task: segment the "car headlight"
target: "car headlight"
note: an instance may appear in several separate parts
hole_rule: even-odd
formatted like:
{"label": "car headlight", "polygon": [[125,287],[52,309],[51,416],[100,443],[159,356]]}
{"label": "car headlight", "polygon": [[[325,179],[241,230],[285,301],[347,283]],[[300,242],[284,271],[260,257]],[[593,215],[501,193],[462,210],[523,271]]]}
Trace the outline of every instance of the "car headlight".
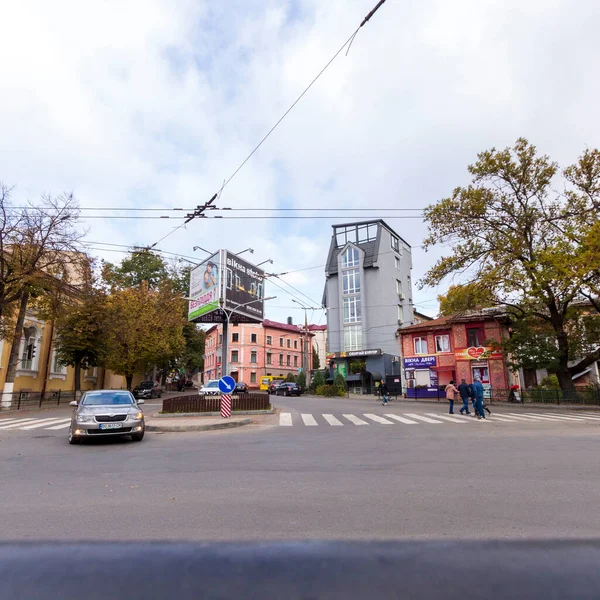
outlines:
{"label": "car headlight", "polygon": [[129,419],[132,420],[140,420],[143,418],[143,414],[140,410],[140,412],[134,413],[129,414]]}
{"label": "car headlight", "polygon": [[92,422],[93,420],[93,415],[80,414],[78,415],[77,416],[77,422],[80,423]]}

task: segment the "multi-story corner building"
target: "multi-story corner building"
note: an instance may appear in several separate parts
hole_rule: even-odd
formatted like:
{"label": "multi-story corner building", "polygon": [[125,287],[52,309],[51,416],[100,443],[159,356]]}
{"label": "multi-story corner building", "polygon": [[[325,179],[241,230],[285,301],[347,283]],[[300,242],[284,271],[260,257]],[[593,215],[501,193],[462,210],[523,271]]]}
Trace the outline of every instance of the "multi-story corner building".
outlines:
{"label": "multi-story corner building", "polygon": [[[290,318],[286,324],[264,319],[263,324],[232,323],[229,328],[228,353],[228,373],[237,381],[243,381],[251,388],[259,388],[260,375],[286,376],[290,373],[297,375],[302,367],[304,358],[306,358],[308,370],[312,369],[312,339],[314,335],[312,331],[305,331],[303,326],[294,325]],[[204,381],[222,377],[222,324],[212,326],[207,332],[205,346]]]}
{"label": "multi-story corner building", "polygon": [[[308,329],[313,335],[312,341],[313,347],[319,359],[319,368],[324,369],[327,365],[326,359],[327,347],[327,325],[321,325],[309,324]],[[317,366],[313,364],[313,368],[317,368]]]}
{"label": "multi-story corner building", "polygon": [[[326,280],[323,304],[327,311],[328,359],[334,362],[336,370],[344,375],[349,383],[360,381],[361,387],[370,389],[375,381],[393,375],[399,378],[401,373],[397,333],[399,327],[411,324],[413,319],[411,274],[412,260],[410,245],[382,220],[374,220],[334,225],[330,248],[325,270]],[[366,363],[360,374],[350,372],[356,369],[357,360]]]}

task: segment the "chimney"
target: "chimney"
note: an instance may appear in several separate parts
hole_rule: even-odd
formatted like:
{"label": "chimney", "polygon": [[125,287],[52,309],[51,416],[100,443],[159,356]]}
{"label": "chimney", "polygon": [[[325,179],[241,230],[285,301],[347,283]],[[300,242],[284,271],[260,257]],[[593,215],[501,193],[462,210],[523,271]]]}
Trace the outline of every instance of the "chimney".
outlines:
{"label": "chimney", "polygon": [[289,325],[293,325],[293,320],[291,316],[288,316],[287,319],[287,324]]}

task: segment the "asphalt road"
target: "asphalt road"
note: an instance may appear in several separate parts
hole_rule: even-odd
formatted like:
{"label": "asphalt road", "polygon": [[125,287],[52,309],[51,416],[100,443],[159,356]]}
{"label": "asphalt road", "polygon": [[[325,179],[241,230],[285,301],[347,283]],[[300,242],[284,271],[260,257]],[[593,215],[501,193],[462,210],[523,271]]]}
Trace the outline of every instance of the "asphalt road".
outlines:
{"label": "asphalt road", "polygon": [[[600,459],[599,449],[600,415],[582,419],[582,412],[526,410],[550,418],[500,419],[494,415],[485,423],[459,416],[460,424],[431,417],[446,414],[446,405],[392,404],[384,408],[374,400],[318,399],[304,397],[277,399],[281,413],[289,415],[290,425],[281,425],[282,414],[259,418],[260,423],[236,430],[185,434],[148,434],[140,444],[124,440],[94,441],[78,446],[67,445],[66,430],[3,428],[0,420],[0,540],[97,540],[185,539],[202,540],[387,539],[575,538],[600,537],[600,519],[598,511]],[[576,415],[575,419],[556,420],[556,415]],[[44,414],[47,418],[68,414],[63,411]],[[395,415],[412,423],[398,421],[384,415]],[[517,409],[503,409],[500,414],[518,413]]]}

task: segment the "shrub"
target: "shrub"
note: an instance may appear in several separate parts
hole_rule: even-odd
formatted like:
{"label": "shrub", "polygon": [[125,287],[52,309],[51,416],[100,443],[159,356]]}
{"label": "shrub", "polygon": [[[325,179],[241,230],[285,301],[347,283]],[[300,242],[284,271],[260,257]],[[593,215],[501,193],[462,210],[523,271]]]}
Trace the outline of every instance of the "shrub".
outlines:
{"label": "shrub", "polygon": [[306,388],[306,376],[304,372],[302,372],[297,375],[296,380],[297,385],[304,391]]}
{"label": "shrub", "polygon": [[335,376],[333,386],[335,389],[335,395],[340,396],[345,396],[347,389],[346,381],[342,374],[338,372]]}
{"label": "shrub", "polygon": [[551,374],[544,378],[540,383],[539,388],[548,390],[553,389],[560,389],[560,385],[556,374]]}
{"label": "shrub", "polygon": [[319,371],[316,371],[313,377],[311,384],[311,390],[315,391],[318,388],[324,385],[325,385],[325,379],[324,375],[322,371],[318,370]]}
{"label": "shrub", "polygon": [[336,394],[334,386],[325,384],[321,385],[316,388],[316,394],[320,396],[331,397],[335,396]]}
{"label": "shrub", "polygon": [[286,378],[286,382],[290,382],[291,383],[295,382],[295,378],[294,374],[290,372],[290,373],[287,374]]}

